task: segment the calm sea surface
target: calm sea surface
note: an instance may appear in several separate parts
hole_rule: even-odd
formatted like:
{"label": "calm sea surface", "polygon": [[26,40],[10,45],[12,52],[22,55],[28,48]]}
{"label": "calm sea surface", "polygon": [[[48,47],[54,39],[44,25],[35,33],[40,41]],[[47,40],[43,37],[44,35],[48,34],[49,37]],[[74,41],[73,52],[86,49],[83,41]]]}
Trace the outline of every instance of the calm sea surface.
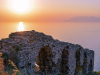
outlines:
{"label": "calm sea surface", "polygon": [[[62,22],[51,22],[53,23],[47,22],[42,22],[38,23],[32,22],[23,22],[23,24],[26,32],[27,31],[32,30],[36,30],[36,31],[45,33],[45,34],[53,36],[54,39],[58,39],[58,40],[67,42],[75,44],[80,44],[82,47],[90,49],[95,51],[95,55],[94,70],[96,71],[100,71],[100,23],[78,23]],[[8,36],[11,32],[15,32],[19,30],[18,29],[19,22],[0,22],[0,39],[5,38],[9,37]]]}

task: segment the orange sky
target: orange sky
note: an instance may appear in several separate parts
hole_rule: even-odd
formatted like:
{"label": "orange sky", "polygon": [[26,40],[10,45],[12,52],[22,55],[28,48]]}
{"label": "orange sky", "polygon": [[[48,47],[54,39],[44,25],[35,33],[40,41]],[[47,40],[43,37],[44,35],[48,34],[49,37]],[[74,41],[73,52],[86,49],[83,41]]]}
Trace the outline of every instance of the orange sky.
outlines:
{"label": "orange sky", "polygon": [[10,22],[19,21],[17,22],[22,21],[34,21],[32,22],[37,21],[35,22],[42,21],[61,21],[69,19],[73,17],[80,16],[94,16],[99,18],[100,16],[100,0],[30,0],[31,5],[30,9],[31,8],[30,12],[28,9],[27,12],[21,13],[21,14],[14,11],[10,6],[12,3],[10,1],[12,0],[0,0],[0,19],[1,23],[3,21],[5,22],[6,21]]}

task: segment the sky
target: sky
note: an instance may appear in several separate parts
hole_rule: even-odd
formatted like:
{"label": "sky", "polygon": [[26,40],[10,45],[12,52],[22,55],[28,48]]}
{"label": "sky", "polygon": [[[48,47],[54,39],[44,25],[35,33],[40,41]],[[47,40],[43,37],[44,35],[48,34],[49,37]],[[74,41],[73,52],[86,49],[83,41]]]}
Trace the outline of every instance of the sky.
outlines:
{"label": "sky", "polygon": [[[0,0],[0,22],[19,22],[24,21],[22,22],[26,22],[30,21],[33,22],[37,21],[35,22],[44,21],[42,22],[51,21],[62,21],[67,20],[73,17],[82,16],[89,16],[87,17],[94,16],[100,18],[100,0],[27,0],[29,1],[29,5],[30,5],[26,11],[22,13],[16,12],[13,8],[14,3],[12,2],[13,0]],[[22,6],[24,6],[23,10],[25,8],[27,7],[24,7],[28,5],[25,5],[25,0],[19,0],[19,2]],[[16,2],[17,7],[19,6],[18,2],[17,4]],[[20,1],[21,1],[23,2],[20,3]],[[15,1],[17,0],[14,0]],[[19,8],[20,10],[20,7]]]}

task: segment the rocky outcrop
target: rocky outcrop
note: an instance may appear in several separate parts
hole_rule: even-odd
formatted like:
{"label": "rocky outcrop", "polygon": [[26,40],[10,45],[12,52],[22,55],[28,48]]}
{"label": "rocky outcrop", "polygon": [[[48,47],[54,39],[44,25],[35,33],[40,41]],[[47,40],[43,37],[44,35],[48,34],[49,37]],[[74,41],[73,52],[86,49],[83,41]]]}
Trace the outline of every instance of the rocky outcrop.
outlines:
{"label": "rocky outcrop", "polygon": [[84,48],[77,44],[73,44],[65,42],[62,42],[58,40],[54,40],[51,36],[45,35],[44,33],[40,33],[33,30],[34,31],[29,31],[19,32],[11,33],[9,36],[9,38],[3,39],[0,42],[0,52],[7,53],[9,55],[9,59],[15,63],[22,74],[23,75],[27,74],[34,75],[48,75],[46,74],[57,75],[61,74],[70,75],[82,75],[91,74],[93,73],[94,63],[94,51],[88,49],[84,49]]}

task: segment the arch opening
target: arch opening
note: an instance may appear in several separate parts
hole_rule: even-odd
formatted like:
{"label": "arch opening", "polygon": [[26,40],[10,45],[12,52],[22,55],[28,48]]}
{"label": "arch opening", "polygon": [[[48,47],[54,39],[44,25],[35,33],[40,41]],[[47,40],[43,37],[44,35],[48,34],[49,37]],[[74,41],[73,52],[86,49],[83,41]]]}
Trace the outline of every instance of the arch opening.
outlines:
{"label": "arch opening", "polygon": [[92,65],[93,62],[91,58],[90,63],[88,69],[89,74],[91,74],[93,69],[93,63]]}
{"label": "arch opening", "polygon": [[[68,65],[69,55],[69,51],[65,49],[64,49],[62,53],[61,60],[62,58],[61,65],[61,73],[64,74],[68,74],[69,69]],[[68,50],[68,47],[67,48]]]}
{"label": "arch opening", "polygon": [[42,50],[39,51],[38,60],[36,62],[36,63],[39,67],[41,72],[45,74],[46,75],[47,73],[51,73],[52,71],[52,62],[53,64],[52,57],[53,57],[51,49],[49,46],[46,46],[40,49]]}
{"label": "arch opening", "polygon": [[80,65],[80,50],[77,50],[76,53],[75,58],[76,56],[76,67],[79,67]]}
{"label": "arch opening", "polygon": [[83,63],[84,71],[83,69],[83,74],[86,74],[87,72],[87,54],[88,53],[84,52],[84,56]]}
{"label": "arch opening", "polygon": [[76,51],[75,57],[76,59],[76,67],[74,75],[82,75],[83,68],[84,67],[80,66],[80,49],[79,49],[77,50]]}

